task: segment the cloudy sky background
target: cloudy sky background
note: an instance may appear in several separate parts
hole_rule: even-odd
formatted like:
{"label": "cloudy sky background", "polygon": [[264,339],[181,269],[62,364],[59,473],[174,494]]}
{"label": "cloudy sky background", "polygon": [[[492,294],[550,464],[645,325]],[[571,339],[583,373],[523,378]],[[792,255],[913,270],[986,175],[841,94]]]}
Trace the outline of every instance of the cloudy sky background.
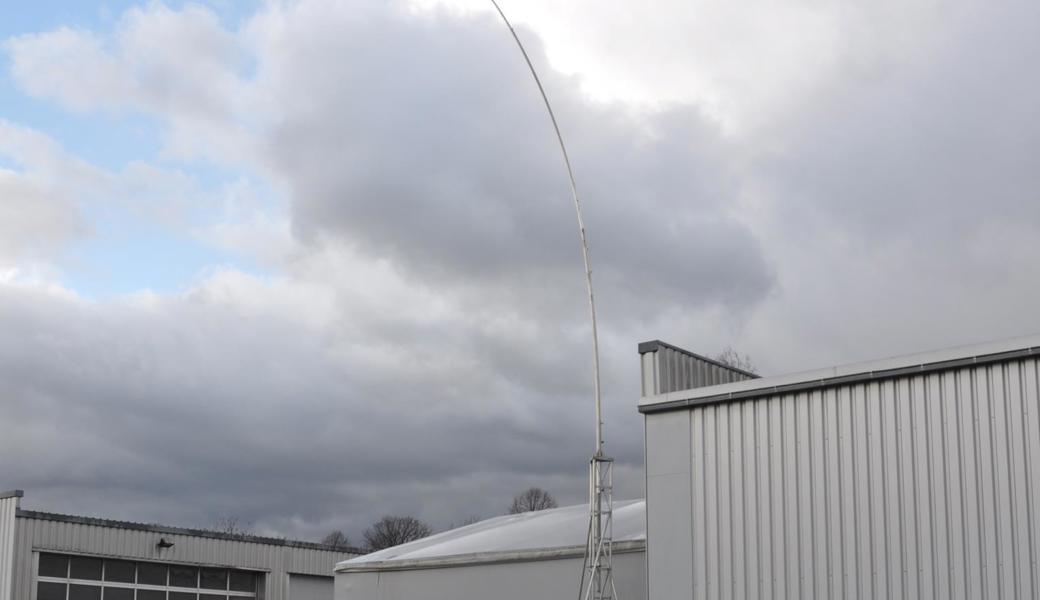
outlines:
{"label": "cloudy sky background", "polygon": [[[501,514],[514,493],[532,484],[547,488],[565,503],[582,502],[592,438],[589,340],[579,248],[566,180],[549,122],[521,58],[488,3],[472,0],[241,2],[205,3],[6,3],[0,36],[0,489],[25,488],[28,508],[193,526],[234,515],[258,532],[313,540],[338,527],[354,536],[383,513],[414,514],[439,529],[469,517]],[[638,342],[656,337],[709,355],[732,345],[770,374],[1039,332],[1040,108],[1040,4],[1024,1],[741,2],[669,0],[648,11],[631,2],[503,0],[544,79],[567,138],[584,201],[601,312],[607,449],[618,458],[619,496],[641,496],[642,430],[638,412]]]}

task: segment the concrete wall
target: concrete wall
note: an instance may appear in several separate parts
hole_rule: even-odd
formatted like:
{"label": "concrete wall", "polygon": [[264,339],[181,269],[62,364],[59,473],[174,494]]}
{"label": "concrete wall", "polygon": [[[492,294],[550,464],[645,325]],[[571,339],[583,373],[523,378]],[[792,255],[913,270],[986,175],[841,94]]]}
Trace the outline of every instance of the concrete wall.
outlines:
{"label": "concrete wall", "polygon": [[[581,556],[565,559],[499,563],[397,571],[387,570],[336,573],[336,600],[545,600],[578,598],[582,561]],[[646,600],[645,556],[642,551],[614,555],[615,581],[619,598],[626,600]]]}
{"label": "concrete wall", "polygon": [[927,365],[844,385],[807,385],[801,390],[646,414],[649,591],[651,600],[702,598],[1038,598],[1040,581],[1040,367],[1032,347],[1011,358],[974,365],[975,357],[930,372]]}

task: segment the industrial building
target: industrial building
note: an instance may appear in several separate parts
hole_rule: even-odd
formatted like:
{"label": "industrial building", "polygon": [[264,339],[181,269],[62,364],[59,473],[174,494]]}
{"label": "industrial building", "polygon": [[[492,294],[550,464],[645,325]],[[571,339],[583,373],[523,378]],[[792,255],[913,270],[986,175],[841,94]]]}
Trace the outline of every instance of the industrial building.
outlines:
{"label": "industrial building", "polygon": [[[1040,335],[764,379],[659,341],[639,344],[643,390],[637,408],[645,417],[646,501],[617,502],[613,508],[614,576],[621,600],[748,598],[1040,598]],[[560,598],[577,597],[589,520],[586,505],[498,517],[363,556],[315,544],[42,513],[18,508],[21,493],[0,494],[0,600],[236,600],[244,598],[271,600],[435,600]]]}
{"label": "industrial building", "polygon": [[838,367],[780,377],[754,378],[744,372],[726,371],[696,355],[656,341],[640,345],[643,385],[639,409],[645,415],[648,590],[650,600],[718,598],[1040,598],[1040,403],[1040,335],[1013,340]]}
{"label": "industrial building", "polygon": [[[336,600],[386,600],[390,599],[453,600],[515,600],[575,598],[578,594],[589,519],[588,505],[579,505],[527,513],[497,517],[339,563],[336,570]],[[615,503],[614,512],[614,576],[619,596],[627,600],[644,600],[646,596],[645,545],[645,503],[639,500]]]}
{"label": "industrial building", "polygon": [[333,596],[333,568],[336,563],[359,554],[357,550],[347,550],[307,542],[116,521],[23,510],[19,505],[23,492],[0,492],[0,600],[297,600],[331,600]]}

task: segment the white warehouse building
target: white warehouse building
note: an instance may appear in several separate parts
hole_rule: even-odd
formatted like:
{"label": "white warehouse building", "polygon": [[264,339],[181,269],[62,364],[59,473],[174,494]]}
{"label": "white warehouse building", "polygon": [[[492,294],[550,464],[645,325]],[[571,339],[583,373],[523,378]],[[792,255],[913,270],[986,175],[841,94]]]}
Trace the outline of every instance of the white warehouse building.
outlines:
{"label": "white warehouse building", "polygon": [[[579,505],[494,518],[342,562],[336,568],[336,600],[550,600],[578,598],[589,518],[588,505]],[[616,502],[614,512],[614,577],[619,597],[625,600],[646,600],[645,547],[645,503],[641,500]]]}
{"label": "white warehouse building", "polygon": [[787,376],[753,379],[732,375],[735,381],[721,383],[704,379],[713,366],[696,355],[655,341],[640,346],[643,386],[639,409],[645,415],[648,590],[650,600],[737,598],[958,598],[1040,598],[1040,397],[1040,335],[1013,340],[837,367]]}
{"label": "white warehouse building", "polygon": [[19,507],[22,491],[0,492],[0,600],[333,600],[333,567],[337,562],[358,555],[358,551],[305,542],[99,519],[25,510]]}

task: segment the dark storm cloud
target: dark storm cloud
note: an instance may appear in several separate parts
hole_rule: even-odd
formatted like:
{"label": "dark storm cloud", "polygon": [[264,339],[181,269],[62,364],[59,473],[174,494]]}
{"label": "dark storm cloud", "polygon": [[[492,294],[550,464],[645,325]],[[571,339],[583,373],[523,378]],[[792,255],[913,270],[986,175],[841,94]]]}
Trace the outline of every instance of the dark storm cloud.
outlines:
{"label": "dark storm cloud", "polygon": [[943,34],[922,44],[916,53],[882,71],[839,79],[799,110],[777,135],[784,151],[762,171],[779,185],[774,191],[784,197],[797,219],[815,211],[831,225],[859,236],[868,234],[883,241],[911,236],[922,246],[937,248],[935,236],[959,238],[976,230],[980,222],[1009,219],[1036,222],[1040,215],[1036,189],[1040,189],[1040,157],[1037,153],[1036,107],[1040,104],[1040,89],[1026,73],[1026,63],[1040,54],[1040,43],[1034,23],[1040,13],[1035,3],[1010,2],[988,7],[962,7],[951,15]]}
{"label": "dark storm cloud", "polygon": [[[515,488],[480,490],[482,472],[516,481],[568,479],[582,463],[561,456],[581,457],[583,448],[569,428],[576,415],[565,407],[550,410],[558,421],[522,417],[529,410],[549,410],[542,399],[526,391],[517,392],[530,409],[467,411],[449,391],[422,382],[428,372],[412,364],[412,375],[398,378],[393,371],[367,372],[368,379],[386,382],[378,389],[355,385],[350,374],[359,365],[339,357],[318,332],[301,333],[299,322],[273,316],[245,317],[215,303],[188,296],[157,302],[98,305],[11,287],[0,298],[0,325],[6,333],[0,345],[0,387],[8,417],[0,445],[5,457],[4,479],[31,490],[32,506],[60,510],[93,510],[109,516],[205,525],[228,513],[270,528],[270,521],[291,513],[305,516],[293,533],[311,535],[318,519],[332,519],[355,532],[387,510],[416,510],[442,526],[460,513],[491,514]],[[457,477],[474,477],[475,481],[452,492],[446,483]],[[423,489],[435,490],[443,500],[420,500]],[[190,495],[200,502],[184,504]]]}
{"label": "dark storm cloud", "polygon": [[[478,280],[487,285],[533,274],[550,286],[580,270],[576,230],[563,167],[545,110],[514,46],[493,18],[430,21],[378,15],[314,23],[304,14],[292,14],[260,55],[257,84],[271,103],[285,108],[267,139],[270,165],[293,196],[294,229],[305,239],[325,235],[347,240],[374,255],[386,257],[428,282]],[[692,108],[637,116],[619,106],[590,103],[582,97],[578,80],[558,75],[546,63],[536,37],[524,31],[569,140],[585,203],[598,273],[613,295],[646,291],[659,303],[695,306],[713,302],[754,303],[764,295],[772,280],[753,235],[725,211],[737,192],[727,173],[726,151],[717,131]],[[729,256],[725,269],[709,257]],[[328,57],[337,57],[334,69],[326,65]]]}
{"label": "dark storm cloud", "polygon": [[764,244],[780,257],[781,303],[772,303],[761,315],[761,339],[774,348],[775,366],[786,369],[834,363],[835,348],[841,348],[843,360],[863,359],[1026,334],[1040,329],[1034,306],[1040,295],[1035,273],[1040,247],[1040,125],[1034,117],[1040,101],[1040,87],[1025,65],[1040,55],[1039,14],[1036,3],[1012,2],[997,4],[953,3],[935,15],[933,26],[909,52],[879,64],[858,64],[854,61],[782,121],[763,131],[747,184],[768,208],[760,232]]}

